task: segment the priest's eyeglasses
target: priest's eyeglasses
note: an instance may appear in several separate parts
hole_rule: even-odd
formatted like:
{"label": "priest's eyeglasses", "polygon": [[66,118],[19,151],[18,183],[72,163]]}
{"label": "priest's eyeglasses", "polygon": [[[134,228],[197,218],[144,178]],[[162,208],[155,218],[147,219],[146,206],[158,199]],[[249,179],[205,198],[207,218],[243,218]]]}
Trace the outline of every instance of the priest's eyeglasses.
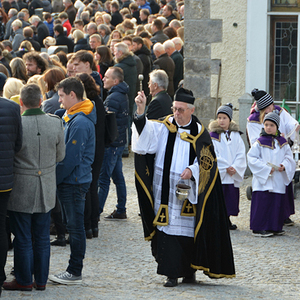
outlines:
{"label": "priest's eyeglasses", "polygon": [[171,109],[174,113],[177,111],[178,111],[178,113],[182,114],[183,113],[189,108],[183,109],[184,108],[179,108],[172,106]]}

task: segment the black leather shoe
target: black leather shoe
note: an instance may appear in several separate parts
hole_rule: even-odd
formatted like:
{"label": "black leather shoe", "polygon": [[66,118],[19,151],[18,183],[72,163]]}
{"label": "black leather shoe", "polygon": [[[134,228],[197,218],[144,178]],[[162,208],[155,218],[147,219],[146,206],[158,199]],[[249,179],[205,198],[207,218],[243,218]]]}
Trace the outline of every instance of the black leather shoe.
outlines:
{"label": "black leather shoe", "polygon": [[53,246],[58,246],[65,247],[66,245],[66,241],[65,236],[59,236],[57,237],[50,242],[50,245]]}
{"label": "black leather shoe", "polygon": [[164,287],[174,287],[178,285],[178,279],[176,278],[172,278],[168,277],[166,281],[164,283]]}
{"label": "black leather shoe", "polygon": [[184,277],[182,281],[182,283],[196,283],[196,277],[194,272],[193,275],[188,277]]}
{"label": "black leather shoe", "polygon": [[92,233],[94,238],[97,238],[99,233],[98,227],[94,228],[92,228]]}
{"label": "black leather shoe", "polygon": [[86,235],[87,240],[88,239],[92,239],[93,238],[93,234],[92,229],[89,229],[85,231]]}

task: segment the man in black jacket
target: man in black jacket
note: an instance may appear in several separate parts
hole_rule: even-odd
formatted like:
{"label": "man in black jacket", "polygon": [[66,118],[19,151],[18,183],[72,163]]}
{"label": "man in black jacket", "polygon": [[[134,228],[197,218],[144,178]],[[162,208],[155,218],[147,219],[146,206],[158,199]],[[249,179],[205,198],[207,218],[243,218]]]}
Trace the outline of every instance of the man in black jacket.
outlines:
{"label": "man in black jacket", "polygon": [[118,128],[119,137],[108,147],[105,150],[103,161],[99,178],[99,213],[102,213],[109,190],[110,178],[112,178],[117,190],[118,203],[115,210],[104,220],[123,220],[127,219],[126,210],[126,199],[127,197],[126,186],[122,170],[122,155],[126,141],[126,130],[128,126],[128,95],[129,88],[127,84],[124,80],[124,74],[122,69],[118,67],[110,67],[106,72],[103,80],[105,89],[109,90],[108,95],[104,103],[104,105],[107,111],[115,112]]}
{"label": "man in black jacket", "polygon": [[54,34],[56,38],[56,45],[66,45],[68,48],[68,53],[69,53],[73,52],[74,46],[74,42],[66,36],[65,37],[63,26],[60,24],[58,24],[54,26]]}
{"label": "man in black jacket", "polygon": [[39,42],[35,41],[33,38],[33,32],[32,28],[28,26],[28,27],[23,28],[23,35],[25,39],[23,40],[28,40],[32,45],[35,50],[35,51],[39,51],[41,50],[41,46]]}
{"label": "man in black jacket", "polygon": [[142,62],[143,66],[143,76],[144,78],[142,83],[144,92],[145,92],[147,96],[149,93],[148,83],[149,81],[149,73],[151,72],[152,66],[152,62],[151,53],[144,43],[143,39],[140,37],[134,37],[132,41],[132,49],[134,53],[134,54],[138,56]]}
{"label": "man in black jacket", "polygon": [[112,18],[111,23],[113,26],[117,26],[119,24],[123,22],[123,18],[121,14],[119,12],[119,6],[118,2],[112,2],[111,5],[111,14]]}
{"label": "man in black jacket", "polygon": [[0,132],[0,294],[1,296],[2,285],[6,278],[4,269],[7,255],[8,241],[6,230],[6,217],[8,200],[13,186],[14,177],[13,176],[13,166],[15,153],[21,149],[22,143],[22,129],[20,111],[19,105],[12,101],[10,101],[4,98],[0,98],[0,127],[6,128]]}
{"label": "man in black jacket", "polygon": [[153,64],[155,69],[160,69],[165,70],[168,75],[169,78],[168,93],[172,98],[174,95],[174,88],[173,79],[174,75],[175,67],[174,61],[170,58],[166,52],[165,53],[164,46],[160,43],[156,43],[153,48],[156,59]]}
{"label": "man in black jacket", "polygon": [[46,24],[44,24],[38,16],[35,15],[31,17],[31,24],[35,26],[37,29],[37,34],[36,39],[39,43],[41,47],[45,47],[43,45],[43,40],[50,35],[49,30]]}

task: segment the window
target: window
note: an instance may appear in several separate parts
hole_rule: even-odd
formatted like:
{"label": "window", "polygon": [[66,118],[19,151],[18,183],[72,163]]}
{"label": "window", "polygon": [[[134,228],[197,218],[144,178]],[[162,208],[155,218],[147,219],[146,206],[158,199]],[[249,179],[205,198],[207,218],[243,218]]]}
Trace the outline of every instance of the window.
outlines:
{"label": "window", "polygon": [[271,16],[271,28],[270,51],[270,56],[269,91],[273,96],[275,101],[281,101],[285,98],[285,101],[296,101],[297,71],[297,43],[298,21],[297,17],[277,17]]}

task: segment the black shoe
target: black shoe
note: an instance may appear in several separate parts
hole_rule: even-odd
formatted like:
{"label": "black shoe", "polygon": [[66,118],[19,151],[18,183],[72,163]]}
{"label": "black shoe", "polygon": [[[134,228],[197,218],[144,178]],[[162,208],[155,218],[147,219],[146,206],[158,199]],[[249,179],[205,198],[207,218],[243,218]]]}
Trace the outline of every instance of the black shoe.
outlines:
{"label": "black shoe", "polygon": [[293,226],[295,224],[294,221],[293,221],[289,218],[288,218],[284,220],[284,225],[289,226]]}
{"label": "black shoe", "polygon": [[65,247],[66,245],[66,241],[65,236],[59,236],[57,237],[51,241],[50,240],[50,245],[53,246],[58,246]]}
{"label": "black shoe", "polygon": [[173,287],[178,285],[178,280],[177,278],[173,278],[167,277],[166,281],[164,283],[164,287]]}
{"label": "black shoe", "polygon": [[85,231],[86,235],[87,240],[88,239],[92,239],[93,237],[93,233],[92,229],[89,229]]}
{"label": "black shoe", "polygon": [[188,277],[184,277],[182,281],[182,283],[196,283],[196,276],[194,272],[193,275]]}
{"label": "black shoe", "polygon": [[70,244],[70,237],[68,235],[68,238],[66,240],[66,244]]}
{"label": "black shoe", "polygon": [[114,212],[104,218],[104,220],[126,220],[127,218],[126,212],[120,213],[117,212],[117,210],[114,210]]}
{"label": "black shoe", "polygon": [[229,229],[232,230],[236,230],[237,228],[237,226],[236,225],[231,223],[230,219],[228,216],[229,225]]}
{"label": "black shoe", "polygon": [[92,228],[92,233],[94,238],[97,238],[99,234],[99,230],[97,226],[96,228]]}
{"label": "black shoe", "polygon": [[129,157],[129,153],[123,153],[122,156],[124,158],[128,158]]}

